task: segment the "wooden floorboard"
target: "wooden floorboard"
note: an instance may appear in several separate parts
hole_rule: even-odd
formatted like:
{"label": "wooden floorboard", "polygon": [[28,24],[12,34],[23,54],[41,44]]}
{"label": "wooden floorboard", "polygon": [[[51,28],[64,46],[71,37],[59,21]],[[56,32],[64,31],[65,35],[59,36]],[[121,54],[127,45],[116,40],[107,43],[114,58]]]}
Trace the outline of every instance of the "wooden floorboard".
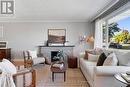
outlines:
{"label": "wooden floorboard", "polygon": [[80,70],[81,69],[75,68],[77,69],[72,69],[68,68],[66,72],[66,81],[64,82],[63,74],[61,73],[59,73],[55,74],[55,78],[53,83],[51,75],[50,66],[48,65],[43,65],[45,66],[41,65],[37,65],[36,67],[35,65],[36,73],[36,87],[89,87],[89,85],[88,85],[86,80],[82,74]]}

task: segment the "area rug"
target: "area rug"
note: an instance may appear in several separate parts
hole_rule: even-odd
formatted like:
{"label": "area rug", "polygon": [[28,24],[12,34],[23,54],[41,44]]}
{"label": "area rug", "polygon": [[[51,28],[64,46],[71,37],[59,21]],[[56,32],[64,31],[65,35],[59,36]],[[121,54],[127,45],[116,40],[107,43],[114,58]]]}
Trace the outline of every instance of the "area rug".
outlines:
{"label": "area rug", "polygon": [[61,73],[56,73],[54,77],[55,77],[54,79],[54,83],[52,80],[52,74],[50,70],[50,66],[46,65],[42,66],[44,65],[37,65],[39,66],[35,66],[37,79],[37,86],[35,87],[89,87],[86,80],[82,74],[80,70],[81,69],[75,68],[77,69],[73,69],[67,68],[66,73],[66,80],[64,83],[64,75]]}

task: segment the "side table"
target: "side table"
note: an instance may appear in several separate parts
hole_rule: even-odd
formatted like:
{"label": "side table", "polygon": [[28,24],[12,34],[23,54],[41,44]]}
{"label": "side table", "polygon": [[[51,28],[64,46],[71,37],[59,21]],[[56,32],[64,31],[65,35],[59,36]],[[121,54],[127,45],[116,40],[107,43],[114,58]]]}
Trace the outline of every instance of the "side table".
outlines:
{"label": "side table", "polygon": [[73,56],[68,56],[68,67],[71,68],[77,68],[77,57]]}
{"label": "side table", "polygon": [[120,74],[116,74],[114,75],[115,79],[116,79],[121,82],[127,85],[126,87],[130,87],[130,83],[126,81],[126,80],[122,78]]}

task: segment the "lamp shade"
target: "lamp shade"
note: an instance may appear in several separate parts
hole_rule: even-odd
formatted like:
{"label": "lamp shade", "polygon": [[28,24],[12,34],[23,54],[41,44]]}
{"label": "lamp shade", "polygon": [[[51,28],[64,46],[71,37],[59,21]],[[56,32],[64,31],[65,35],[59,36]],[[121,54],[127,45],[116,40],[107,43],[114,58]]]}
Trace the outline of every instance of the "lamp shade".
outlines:
{"label": "lamp shade", "polygon": [[86,42],[89,43],[94,43],[94,37],[93,36],[89,36],[86,38]]}

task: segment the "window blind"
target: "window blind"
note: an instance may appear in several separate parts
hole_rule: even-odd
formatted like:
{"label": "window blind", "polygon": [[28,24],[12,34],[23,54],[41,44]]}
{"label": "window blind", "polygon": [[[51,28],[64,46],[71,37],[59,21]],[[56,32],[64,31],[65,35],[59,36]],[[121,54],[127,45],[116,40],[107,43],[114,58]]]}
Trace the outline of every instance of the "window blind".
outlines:
{"label": "window blind", "polygon": [[101,19],[105,17],[115,11],[129,2],[130,2],[130,0],[119,0],[118,2],[111,7],[97,18],[96,19],[98,19],[98,18]]}

